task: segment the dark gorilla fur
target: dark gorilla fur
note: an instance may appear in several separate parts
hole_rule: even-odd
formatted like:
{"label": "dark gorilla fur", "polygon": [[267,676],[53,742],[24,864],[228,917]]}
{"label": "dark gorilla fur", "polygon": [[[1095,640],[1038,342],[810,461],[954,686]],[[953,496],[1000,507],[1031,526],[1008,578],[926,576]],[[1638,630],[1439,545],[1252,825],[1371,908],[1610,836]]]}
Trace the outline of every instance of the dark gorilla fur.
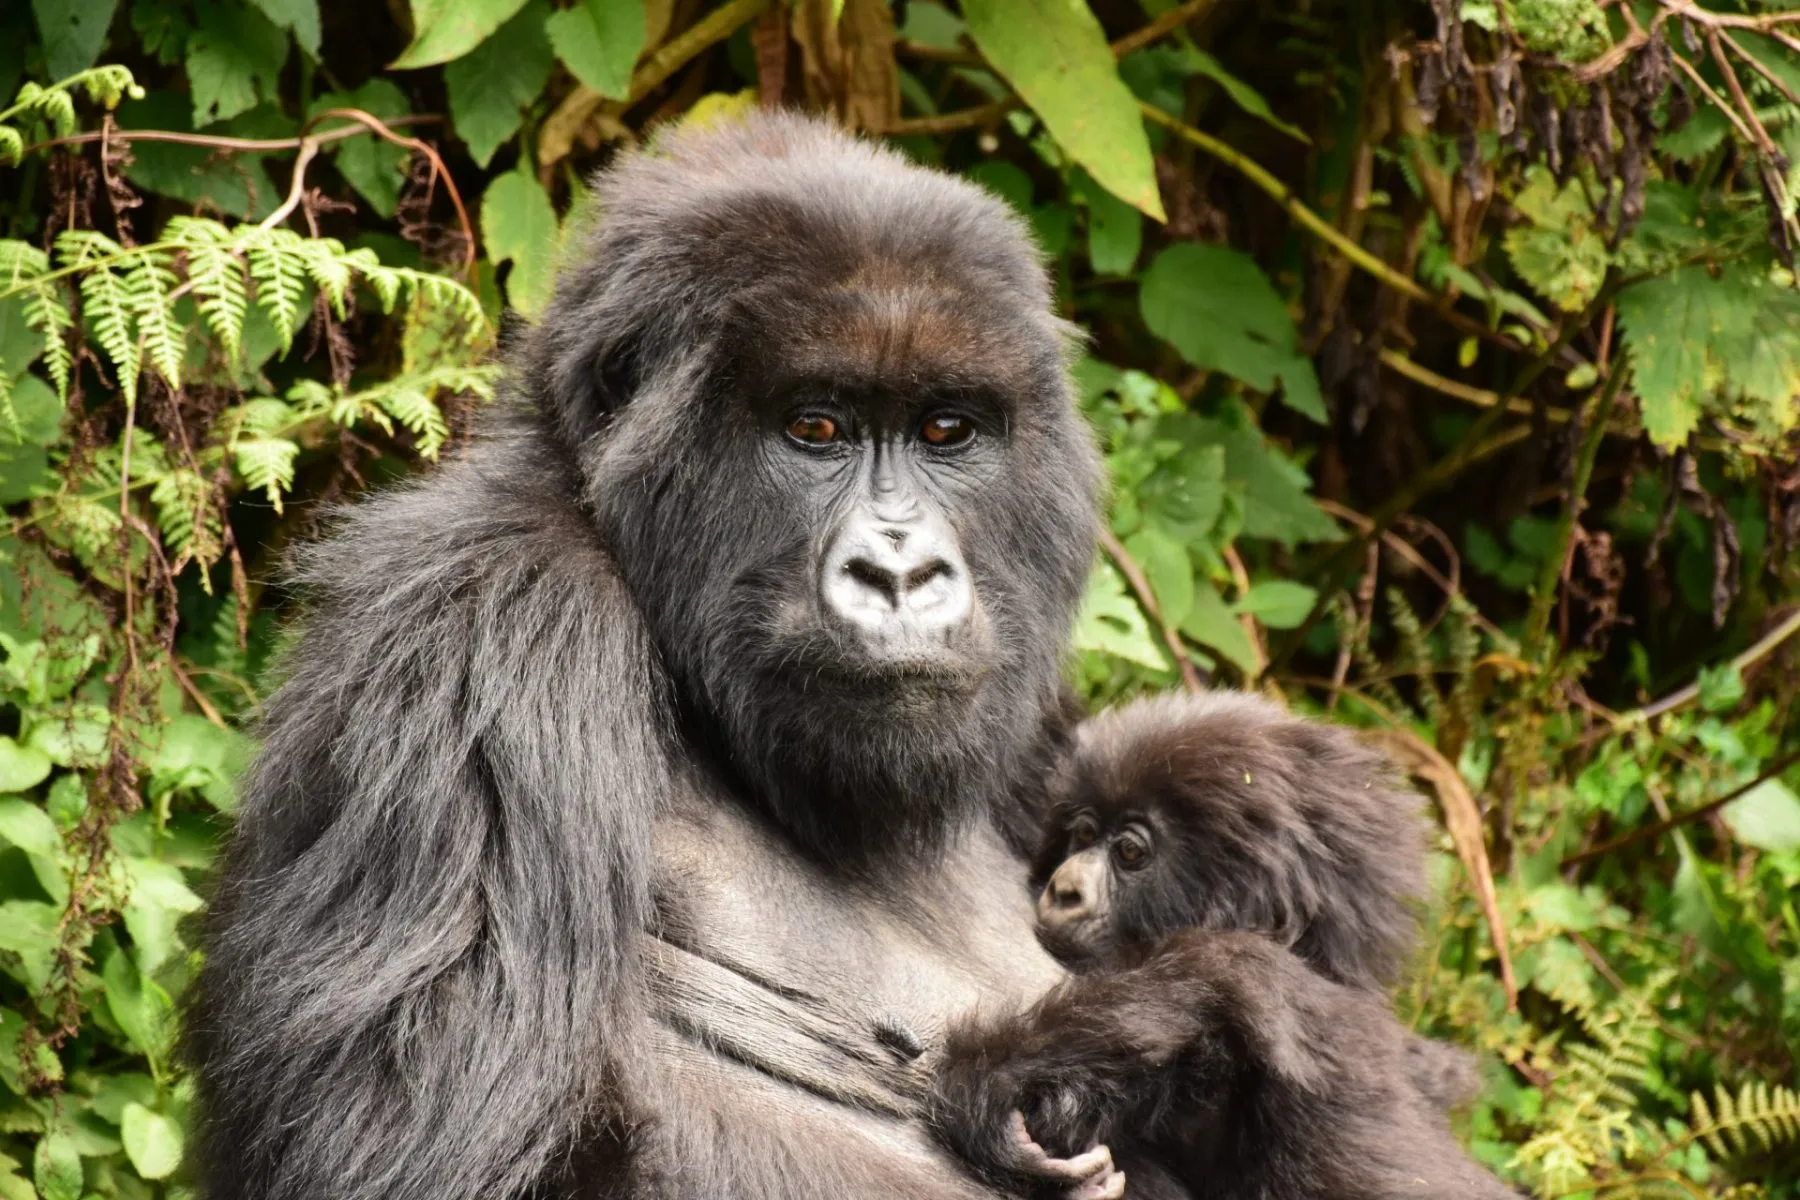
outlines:
{"label": "dark gorilla fur", "polygon": [[1019,1017],[952,1028],[937,1086],[935,1113],[946,1138],[999,1181],[1034,1177],[1008,1119],[1017,1111],[1043,1153],[1062,1157],[1104,1142],[1124,1169],[1127,1196],[1143,1196],[1130,1163],[1143,1154],[1197,1195],[1214,1200],[1517,1200],[1516,1193],[1471,1161],[1457,1144],[1438,1105],[1417,1088],[1410,1037],[1377,994],[1323,980],[1291,953],[1259,934],[1191,929],[1175,934],[1133,966],[1071,978]]}
{"label": "dark gorilla fur", "polygon": [[[1020,1191],[979,1177],[935,1143],[922,1117],[926,1062],[961,1013],[1021,1011],[1062,976],[1033,938],[1025,859],[1071,719],[1058,665],[1095,545],[1098,458],[1066,383],[1069,331],[1052,315],[1046,275],[1017,218],[995,197],[803,118],[765,114],[626,156],[597,183],[603,217],[540,325],[515,348],[506,396],[462,461],[355,508],[303,567],[311,611],[272,701],[214,904],[186,1033],[202,1107],[201,1174],[213,1200],[506,1200],[529,1196],[977,1200]],[[856,627],[838,593],[868,572],[825,573],[833,554],[904,532],[938,556],[884,592],[895,612]],[[1250,971],[1215,984],[1250,1025],[1289,1032],[1242,1047],[1278,1053],[1270,1071],[1354,1070],[1340,1053],[1315,1068],[1291,1027],[1333,992],[1291,987],[1267,1006]],[[921,415],[948,404],[979,434],[954,451],[927,446]],[[793,404],[829,411],[848,433],[828,446],[797,446]],[[910,607],[915,575],[960,598],[946,616]],[[1050,1033],[1089,1066],[1086,1028]],[[1095,1082],[1109,1097],[1130,1086],[1124,1074]],[[1269,1136],[1311,1140],[1311,1125]]]}
{"label": "dark gorilla fur", "polygon": [[1427,1195],[1458,1200],[1512,1195],[1461,1154],[1442,1113],[1473,1095],[1475,1075],[1467,1054],[1410,1034],[1388,1010],[1385,992],[1417,942],[1413,902],[1423,889],[1424,828],[1416,796],[1400,787],[1386,759],[1345,730],[1301,720],[1257,696],[1221,692],[1198,697],[1170,696],[1135,703],[1086,721],[1060,774],[1032,877],[1039,891],[1039,935],[1060,960],[1081,974],[1022,1016],[954,1029],[939,1069],[940,1121],[955,1145],[1005,1178],[1029,1152],[1003,1123],[1016,1109],[1031,1137],[1054,1158],[1105,1142],[1122,1161],[1145,1149],[1195,1191],[1209,1196],[1300,1200]]}
{"label": "dark gorilla fur", "polygon": [[1375,989],[1392,983],[1417,942],[1415,903],[1423,895],[1424,828],[1417,797],[1399,785],[1385,759],[1342,729],[1295,718],[1272,703],[1245,693],[1217,692],[1201,696],[1163,696],[1106,712],[1083,724],[1061,778],[1033,869],[1033,885],[1041,890],[1070,853],[1070,834],[1078,821],[1096,822],[1100,848],[1125,825],[1142,825],[1148,853],[1133,870],[1114,866],[1112,886],[1098,912],[1046,931],[1052,950],[1066,960],[1106,960],[1186,926],[1262,931],[1336,982]]}
{"label": "dark gorilla fur", "polygon": [[[1170,695],[1115,708],[1083,723],[1052,792],[1053,801],[1031,875],[1039,896],[1039,936],[1054,955],[1077,972],[1103,968],[1183,928],[1254,931],[1270,936],[1334,982],[1376,991],[1390,989],[1417,945],[1416,908],[1424,889],[1425,826],[1416,794],[1402,785],[1385,757],[1340,728],[1296,718],[1274,703],[1242,692],[1214,692],[1199,696]],[[1471,1099],[1479,1083],[1472,1058],[1452,1046],[1414,1037],[1407,1048],[1415,1085],[1436,1106],[1449,1110]],[[1063,919],[1050,880],[1074,850],[1070,839],[1078,825],[1087,828],[1110,871],[1110,886],[1074,920]],[[1129,828],[1142,829],[1145,857],[1129,867],[1105,852]]]}
{"label": "dark gorilla fur", "polygon": [[[321,1200],[520,1196],[566,1165],[578,1140],[641,1125],[659,1063],[644,1045],[643,984],[633,936],[651,925],[652,830],[685,776],[716,761],[730,792],[771,812],[784,837],[814,856],[865,857],[888,844],[896,897],[955,828],[986,819],[1022,824],[1028,779],[1043,776],[1064,712],[1057,665],[1094,545],[1097,456],[1066,390],[1067,329],[1051,314],[1046,276],[1010,210],[986,193],[801,118],[765,117],[626,158],[599,182],[604,217],[542,322],[516,350],[509,396],[464,460],[357,507],[303,565],[311,612],[267,719],[206,936],[207,957],[186,1026],[205,1116],[202,1168],[210,1196]],[[929,373],[935,385],[990,394],[1003,409],[1008,452],[976,476],[956,521],[981,607],[942,680],[859,677],[855,651],[792,618],[832,513],[827,495],[786,486],[749,404],[798,380],[822,376],[849,393]],[[877,1174],[823,1161],[797,1180],[744,1154],[739,1195],[831,1194],[833,1182]]]}

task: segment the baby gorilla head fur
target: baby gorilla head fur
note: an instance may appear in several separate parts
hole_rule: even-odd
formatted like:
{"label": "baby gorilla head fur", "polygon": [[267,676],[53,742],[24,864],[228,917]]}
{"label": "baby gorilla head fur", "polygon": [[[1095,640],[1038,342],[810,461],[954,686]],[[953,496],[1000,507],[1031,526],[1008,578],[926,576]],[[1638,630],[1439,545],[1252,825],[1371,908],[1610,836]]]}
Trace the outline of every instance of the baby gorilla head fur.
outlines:
{"label": "baby gorilla head fur", "polygon": [[1116,709],[1084,724],[1062,776],[1034,869],[1041,941],[1074,969],[1119,962],[1182,927],[1260,931],[1286,945],[1326,977],[1357,987],[1378,987],[1392,981],[1415,942],[1413,899],[1422,892],[1423,826],[1415,797],[1400,787],[1385,759],[1344,730],[1297,719],[1269,702],[1238,692],[1164,697]]}

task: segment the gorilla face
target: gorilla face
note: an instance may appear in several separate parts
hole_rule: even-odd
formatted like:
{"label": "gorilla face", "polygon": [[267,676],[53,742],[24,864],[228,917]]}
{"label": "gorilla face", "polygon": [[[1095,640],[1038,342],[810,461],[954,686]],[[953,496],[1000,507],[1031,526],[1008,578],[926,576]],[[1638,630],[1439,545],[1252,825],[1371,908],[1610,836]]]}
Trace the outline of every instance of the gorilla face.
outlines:
{"label": "gorilla face", "polygon": [[[919,847],[1015,784],[1055,701],[1062,649],[1093,553],[1098,459],[1066,385],[1066,329],[1049,311],[1044,275],[1014,216],[992,196],[874,149],[848,173],[846,156],[774,158],[778,169],[836,172],[841,179],[763,181],[772,160],[766,144],[720,171],[733,185],[642,209],[615,204],[592,251],[631,303],[601,294],[591,300],[598,327],[628,326],[598,362],[570,361],[583,390],[571,399],[604,411],[587,443],[590,501],[674,680],[692,733],[806,846],[828,856]],[[619,195],[650,194],[649,180],[627,180]],[[565,402],[565,422],[585,421],[580,404]],[[836,197],[820,212],[808,209],[812,195]],[[633,167],[654,177],[657,159]]]}

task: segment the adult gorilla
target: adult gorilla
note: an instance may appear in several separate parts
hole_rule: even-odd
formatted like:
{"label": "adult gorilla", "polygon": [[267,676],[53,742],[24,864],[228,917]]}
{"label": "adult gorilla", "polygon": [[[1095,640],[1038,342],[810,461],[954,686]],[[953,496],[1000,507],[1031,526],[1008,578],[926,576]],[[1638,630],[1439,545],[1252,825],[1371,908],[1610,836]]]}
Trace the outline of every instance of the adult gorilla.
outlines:
{"label": "adult gorilla", "polygon": [[972,1197],[1002,1194],[938,1148],[917,1117],[919,1054],[958,1013],[1018,1010],[1061,977],[1036,944],[1019,846],[1066,723],[1057,666],[1095,540],[1096,458],[1065,384],[1066,328],[1050,314],[1045,277],[1014,217],[983,192],[797,117],[764,117],[628,158],[601,181],[604,219],[541,324],[520,346],[510,400],[464,461],[355,510],[304,571],[316,605],[274,700],[214,912],[189,1034],[206,1117],[203,1171],[213,1197],[400,1200],[564,1194],[778,1197]]}

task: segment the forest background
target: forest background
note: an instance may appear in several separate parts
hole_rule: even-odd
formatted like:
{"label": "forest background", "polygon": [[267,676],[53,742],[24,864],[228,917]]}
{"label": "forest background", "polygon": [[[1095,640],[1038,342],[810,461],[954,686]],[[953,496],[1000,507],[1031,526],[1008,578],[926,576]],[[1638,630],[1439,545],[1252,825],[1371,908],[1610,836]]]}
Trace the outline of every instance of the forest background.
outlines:
{"label": "forest background", "polygon": [[1426,949],[1395,1002],[1405,1021],[1481,1051],[1487,1087],[1458,1124],[1479,1157],[1538,1197],[1800,1197],[1800,912],[1800,588],[1800,290],[1800,9],[1680,0],[1190,0],[900,0],[386,0],[20,0],[0,7],[0,1136],[0,1200],[187,1196],[189,1085],[173,1052],[179,997],[197,962],[192,931],[293,596],[282,568],[334,503],[460,452],[472,413],[491,398],[506,328],[543,310],[563,247],[594,216],[584,177],[613,154],[681,121],[728,121],[759,102],[820,109],[997,192],[1027,217],[1050,258],[1063,311],[1092,334],[1077,382],[1112,472],[1109,524],[1079,625],[1073,677],[1095,705],[1156,688],[1250,686],[1368,731],[1416,777],[1440,821]]}

